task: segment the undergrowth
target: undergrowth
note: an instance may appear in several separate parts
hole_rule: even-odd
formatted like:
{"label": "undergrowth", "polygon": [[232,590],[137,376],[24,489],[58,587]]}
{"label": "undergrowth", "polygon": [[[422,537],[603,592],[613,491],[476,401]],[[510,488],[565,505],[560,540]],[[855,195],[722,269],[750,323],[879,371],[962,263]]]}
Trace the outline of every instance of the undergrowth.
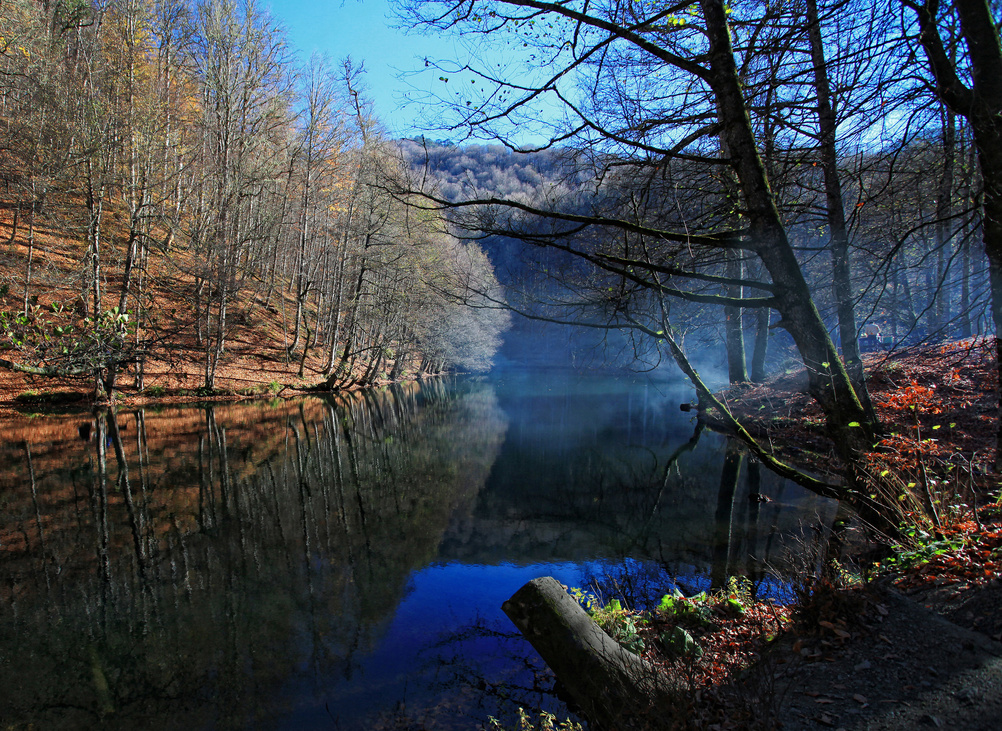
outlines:
{"label": "undergrowth", "polygon": [[495,731],[583,731],[582,724],[572,721],[568,718],[562,721],[558,721],[555,715],[544,711],[540,711],[538,721],[534,721],[524,709],[519,706],[517,726],[507,726],[493,716],[489,717],[489,728]]}

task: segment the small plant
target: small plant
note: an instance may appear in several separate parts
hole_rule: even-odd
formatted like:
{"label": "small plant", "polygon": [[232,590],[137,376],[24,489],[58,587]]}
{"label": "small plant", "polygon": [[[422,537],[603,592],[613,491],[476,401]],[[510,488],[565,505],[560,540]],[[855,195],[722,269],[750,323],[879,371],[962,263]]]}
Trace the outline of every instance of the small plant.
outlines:
{"label": "small plant", "polygon": [[965,545],[964,541],[958,538],[938,538],[920,527],[913,525],[904,525],[901,530],[902,537],[908,540],[892,546],[893,555],[884,561],[885,566],[896,569],[903,569],[916,568],[928,562],[936,557],[962,549]]}
{"label": "small plant", "polygon": [[[572,722],[569,718],[557,723],[556,715],[540,710],[538,725],[534,722],[523,708],[518,707],[518,726],[510,731],[583,731],[580,723]],[[509,731],[507,727],[500,721],[490,715],[489,720],[490,728],[494,731]]]}
{"label": "small plant", "polygon": [[685,597],[676,587],[672,593],[664,595],[658,607],[661,612],[680,621],[684,620],[707,626],[712,624],[712,609],[708,602],[708,598],[705,591],[691,597]]}
{"label": "small plant", "polygon": [[158,398],[163,397],[166,393],[166,387],[159,385],[151,385],[144,389],[143,392],[146,395],[153,398]]}
{"label": "small plant", "polygon": [[637,627],[637,622],[644,622],[635,613],[623,608],[621,602],[617,599],[613,599],[605,605],[595,596],[580,589],[574,588],[570,592],[602,629],[626,649],[635,654],[639,654],[645,650],[645,642],[639,634]]}
{"label": "small plant", "polygon": [[746,608],[754,602],[754,587],[751,581],[744,577],[731,576],[728,580],[727,589],[724,596],[725,600],[725,609],[732,614],[737,616],[745,614]]}

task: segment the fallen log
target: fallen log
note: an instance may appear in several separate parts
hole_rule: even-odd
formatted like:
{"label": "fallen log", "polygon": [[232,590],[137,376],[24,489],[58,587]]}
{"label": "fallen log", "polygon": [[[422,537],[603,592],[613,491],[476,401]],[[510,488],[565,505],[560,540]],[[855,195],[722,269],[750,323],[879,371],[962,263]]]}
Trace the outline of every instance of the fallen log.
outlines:
{"label": "fallen log", "polygon": [[645,660],[625,649],[602,629],[560,583],[551,577],[541,577],[526,583],[501,608],[548,665],[585,716],[600,728],[622,728],[629,725],[628,719],[649,716],[652,711],[664,718],[674,704],[672,698],[678,698],[678,689],[671,687],[667,678]]}

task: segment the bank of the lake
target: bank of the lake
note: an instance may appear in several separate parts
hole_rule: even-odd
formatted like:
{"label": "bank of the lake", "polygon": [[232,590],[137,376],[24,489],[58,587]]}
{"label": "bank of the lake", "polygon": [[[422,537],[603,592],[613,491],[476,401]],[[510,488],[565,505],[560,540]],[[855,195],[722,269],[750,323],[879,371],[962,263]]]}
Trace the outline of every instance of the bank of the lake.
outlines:
{"label": "bank of the lake", "polygon": [[[643,696],[624,704],[638,728],[840,728],[905,730],[922,726],[993,730],[1002,724],[1002,513],[999,506],[1000,478],[992,469],[997,411],[993,342],[967,341],[868,356],[871,393],[886,430],[871,456],[870,467],[912,489],[919,485],[929,493],[932,513],[902,513],[903,534],[894,540],[874,534],[850,518],[833,545],[807,539],[803,545],[804,564],[785,575],[797,592],[797,603],[787,609],[756,601],[737,581],[731,590],[708,596],[666,598],[663,606],[635,614],[628,623],[614,606],[593,604],[594,616],[618,638],[641,653],[660,687],[680,689],[672,702],[646,709]],[[834,451],[823,432],[820,412],[807,395],[803,373],[793,370],[765,384],[734,386],[722,396],[756,436],[801,468],[838,477]],[[699,656],[685,650],[692,642]]]}
{"label": "bank of the lake", "polygon": [[[118,409],[205,403],[230,403],[261,400],[294,398],[313,391],[325,378],[321,356],[315,353],[307,356],[304,374],[299,376],[299,358],[286,358],[284,351],[265,348],[259,342],[237,342],[231,345],[229,358],[217,366],[215,389],[209,395],[202,389],[203,377],[196,354],[170,361],[151,358],[144,368],[144,389],[137,389],[130,369],[120,375],[115,394],[115,404]],[[16,419],[28,414],[67,410],[89,410],[93,403],[93,378],[39,377],[0,368],[0,420]],[[380,388],[396,383],[440,377],[440,374],[409,372],[394,380],[381,376],[369,383],[346,385],[337,391],[353,392],[368,388]]]}
{"label": "bank of the lake", "polygon": [[[126,586],[149,586],[150,557],[178,565],[183,560],[171,552],[197,545],[206,556],[216,555],[211,527],[221,514],[204,512],[216,500],[246,499],[281,516],[287,499],[305,508],[278,521],[306,524],[304,536],[324,556],[356,571],[375,540],[386,550],[376,563],[399,566],[390,572],[390,585],[365,589],[389,601],[369,630],[385,644],[363,647],[356,670],[375,683],[340,690],[337,702],[377,706],[396,681],[391,645],[408,642],[418,626],[420,641],[447,651],[436,655],[441,671],[453,679],[475,668],[485,698],[512,690],[484,676],[483,646],[503,634],[505,647],[524,645],[503,622],[490,625],[467,624],[450,631],[459,644],[443,643],[436,620],[444,607],[473,616],[497,611],[505,596],[531,577],[551,573],[572,586],[598,580],[606,598],[620,590],[655,601],[667,589],[678,586],[686,595],[726,583],[729,574],[751,572],[754,581],[764,582],[762,527],[780,514],[776,510],[805,500],[742,461],[738,472],[729,471],[726,460],[745,460],[713,434],[691,448],[695,421],[677,411],[689,392],[685,384],[603,385],[596,381],[584,388],[563,377],[554,381],[524,372],[499,381],[457,411],[443,390],[452,379],[405,383],[382,390],[275,401],[267,389],[276,372],[251,369],[231,376],[257,385],[229,397],[254,403],[178,408],[168,401],[198,398],[191,393],[125,394],[119,408],[126,437],[145,445],[146,457],[127,445],[121,453],[135,480],[155,480],[143,487],[143,509],[154,511],[137,523],[131,509],[112,488],[107,506],[120,513],[125,532],[107,542],[104,555],[133,545],[137,557],[109,563],[128,578],[116,603],[105,605],[97,584],[81,584],[99,606],[112,606],[122,613],[112,649],[146,623]],[[995,565],[987,559],[979,576],[913,566],[885,575],[843,608],[827,607],[802,624],[784,624],[779,641],[763,644],[763,633],[729,638],[739,666],[761,653],[773,674],[769,692],[746,685],[739,675],[720,674],[712,690],[692,698],[701,704],[688,718],[693,724],[748,718],[781,720],[786,727],[907,728],[916,721],[951,725],[951,719],[990,719],[999,701],[996,634],[1002,630],[1002,594]],[[960,345],[911,351],[881,362],[871,361],[873,393],[884,418],[903,440],[912,433],[938,465],[954,454],[975,467],[977,505],[986,507],[998,480],[987,469],[993,432],[993,370],[985,347]],[[79,490],[23,490],[29,471],[4,486],[5,503],[21,527],[8,525],[1,549],[16,577],[20,607],[30,606],[29,576],[48,582],[65,574],[48,570],[68,556],[86,556],[86,546],[66,553],[49,530],[65,521],[46,511],[50,500],[74,506],[78,513],[89,501]],[[794,372],[766,385],[732,389],[727,401],[755,426],[755,431],[798,465],[821,471],[831,465],[829,452]],[[30,467],[37,479],[67,471],[52,460],[63,444],[94,445],[92,433],[83,441],[80,417],[5,418],[16,458]],[[332,455],[345,448],[343,464],[369,465],[379,477],[372,487],[354,487],[362,496],[358,513],[343,512],[346,554],[333,552],[332,543],[315,544],[322,531],[329,533],[330,491],[322,476],[341,474],[333,466],[310,465],[317,448],[330,442]],[[386,472],[378,464],[418,436],[435,434],[439,444],[450,446],[423,454],[448,452],[464,442],[479,456],[456,476],[450,467],[433,467],[422,456],[408,468],[406,451],[392,458],[402,463]],[[476,723],[466,703],[478,704],[467,694],[461,708],[452,700],[410,711],[395,720],[393,710],[384,710],[377,724],[391,729],[420,717],[439,726],[463,727],[462,719]],[[306,599],[314,590],[296,572],[286,594],[295,600],[295,634],[324,615]],[[178,464],[201,465],[202,487],[184,484],[149,459],[154,454],[175,455]],[[242,527],[228,538],[242,541],[260,531],[267,541],[289,542],[291,533],[245,522],[251,515],[238,506],[233,516]],[[529,701],[560,713],[562,702],[546,690],[546,670],[520,651],[515,653],[541,684]],[[263,679],[273,690],[297,677],[286,697],[311,698],[298,671],[286,666],[277,677]],[[367,455],[352,451],[352,425],[368,425],[380,449]],[[842,536],[848,568],[873,546],[860,532]],[[674,560],[650,552],[655,545],[664,548],[667,535],[681,545],[706,546]],[[112,436],[105,424],[107,480],[121,480]],[[312,700],[279,724],[290,724],[324,715]],[[304,469],[323,478],[300,495],[293,489]],[[184,594],[152,581],[154,603]],[[607,546],[596,554],[574,553],[573,547],[599,539]],[[439,473],[447,482],[420,487],[412,477]],[[239,481],[205,487],[211,475],[241,474]],[[415,418],[424,425],[404,438],[395,428]],[[92,457],[66,473],[95,476]],[[244,483],[266,465],[280,477]],[[749,697],[776,702],[750,715]],[[410,527],[413,507],[422,505],[426,522]],[[455,586],[494,587],[489,591],[454,593]],[[304,547],[288,544],[283,561],[291,561]],[[34,558],[13,556],[33,545],[43,550]],[[230,723],[240,728],[268,704]],[[598,492],[581,492],[575,487],[592,480]],[[156,416],[163,414],[173,425],[161,432]],[[830,525],[833,512],[819,522],[810,517],[803,524]],[[242,549],[231,543],[225,550],[237,561]],[[947,615],[956,624],[944,625],[929,610]],[[348,629],[369,626],[356,618],[349,621]],[[705,450],[710,441],[718,445],[709,461]],[[765,494],[770,502],[749,500],[750,494]],[[395,485],[411,495],[401,504]],[[84,704],[108,700],[85,694]],[[678,523],[660,523],[673,510]],[[376,534],[356,531],[366,524],[377,530]],[[82,564],[65,575],[91,571]],[[377,496],[388,488],[389,505]],[[412,542],[399,548],[395,535]],[[82,653],[82,668],[94,664]],[[610,511],[610,499],[624,509]],[[626,451],[603,453],[607,446]],[[819,503],[805,514],[816,515]]]}
{"label": "bank of the lake", "polygon": [[[695,727],[730,723],[742,727],[889,729],[900,731],[922,727],[994,729],[1002,725],[1002,510],[999,506],[1002,480],[993,467],[998,402],[992,340],[943,344],[867,356],[870,392],[886,431],[873,453],[873,468],[898,478],[903,486],[928,488],[935,511],[933,517],[903,514],[904,534],[894,541],[872,534],[856,523],[843,533],[827,558],[829,570],[820,582],[805,573],[806,588],[789,618],[776,617],[746,643],[748,672],[735,672],[721,652],[721,637],[748,631],[749,619],[727,615],[725,599],[713,600],[715,626],[705,645],[717,664],[717,676],[704,678],[700,704],[686,710]],[[837,477],[835,454],[824,433],[820,411],[805,392],[804,372],[792,370],[765,384],[734,386],[722,396],[751,432],[797,467]],[[677,674],[678,659],[656,651],[648,659]],[[659,628],[679,621],[671,612],[655,612],[646,618]]]}

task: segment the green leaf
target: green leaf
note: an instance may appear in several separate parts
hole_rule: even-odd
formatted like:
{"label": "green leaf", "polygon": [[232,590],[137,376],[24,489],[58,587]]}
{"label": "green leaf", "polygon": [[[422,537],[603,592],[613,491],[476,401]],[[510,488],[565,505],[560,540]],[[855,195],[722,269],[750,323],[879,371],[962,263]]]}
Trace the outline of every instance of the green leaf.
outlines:
{"label": "green leaf", "polygon": [[848,423],[848,427],[853,428],[860,428],[861,424],[857,421],[853,421]]}
{"label": "green leaf", "polygon": [[693,637],[686,630],[681,627],[675,627],[670,633],[666,632],[661,634],[660,640],[664,648],[670,655],[681,656],[700,657],[703,653],[702,649]]}

